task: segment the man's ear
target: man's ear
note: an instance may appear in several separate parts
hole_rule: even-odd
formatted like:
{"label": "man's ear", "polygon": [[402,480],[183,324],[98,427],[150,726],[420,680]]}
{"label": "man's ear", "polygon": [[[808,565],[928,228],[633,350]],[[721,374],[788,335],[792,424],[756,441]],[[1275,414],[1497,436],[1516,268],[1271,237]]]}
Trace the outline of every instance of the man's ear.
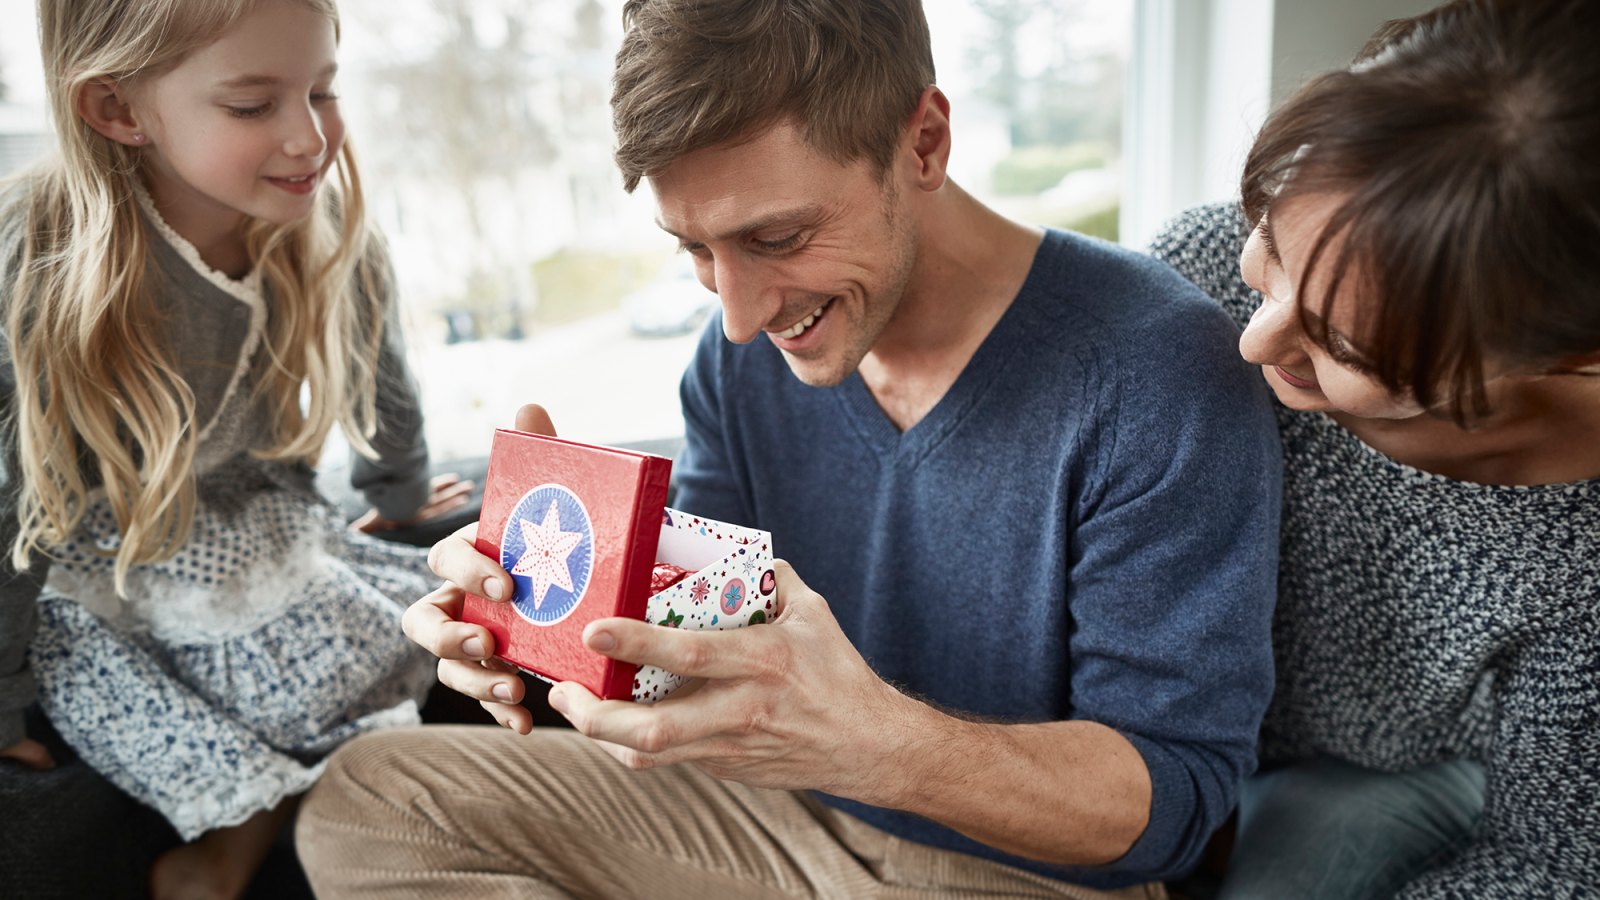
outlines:
{"label": "man's ear", "polygon": [[907,124],[906,139],[916,164],[916,183],[924,190],[936,190],[943,185],[947,177],[947,165],[951,148],[950,105],[948,99],[936,85],[929,85],[924,90]]}
{"label": "man's ear", "polygon": [[97,79],[88,83],[79,93],[76,105],[76,112],[93,130],[115,142],[131,146],[143,146],[148,140],[127,100],[125,90],[109,79]]}

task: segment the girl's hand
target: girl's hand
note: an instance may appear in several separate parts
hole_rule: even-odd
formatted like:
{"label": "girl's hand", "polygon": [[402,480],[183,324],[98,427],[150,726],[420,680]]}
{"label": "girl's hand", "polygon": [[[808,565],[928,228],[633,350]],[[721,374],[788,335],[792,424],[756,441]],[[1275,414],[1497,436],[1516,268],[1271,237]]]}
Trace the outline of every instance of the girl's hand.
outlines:
{"label": "girl's hand", "polygon": [[447,473],[434,477],[430,483],[430,496],[414,517],[404,521],[391,520],[381,517],[376,509],[372,509],[351,523],[351,528],[367,533],[391,530],[436,518],[464,506],[469,502],[474,483],[470,481],[462,481],[457,473]]}
{"label": "girl's hand", "polygon": [[47,748],[42,744],[31,739],[24,739],[5,748],[0,748],[0,759],[10,759],[21,763],[29,768],[37,770],[46,770],[54,768],[55,763]]}

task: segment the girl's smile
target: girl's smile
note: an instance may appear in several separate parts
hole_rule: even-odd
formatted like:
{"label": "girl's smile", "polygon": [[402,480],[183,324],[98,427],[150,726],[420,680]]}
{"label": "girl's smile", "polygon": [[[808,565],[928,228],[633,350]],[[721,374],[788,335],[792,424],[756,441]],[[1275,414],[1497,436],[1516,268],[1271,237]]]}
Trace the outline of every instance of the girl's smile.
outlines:
{"label": "girl's smile", "polygon": [[337,72],[335,23],[327,16],[294,0],[272,0],[259,6],[216,40],[185,58],[178,66],[128,90],[130,114],[149,141],[143,150],[146,176],[157,207],[175,230],[196,246],[209,264],[236,276],[243,252],[242,225],[251,218],[283,226],[309,215],[325,173],[333,165],[344,142],[345,130],[333,85]]}

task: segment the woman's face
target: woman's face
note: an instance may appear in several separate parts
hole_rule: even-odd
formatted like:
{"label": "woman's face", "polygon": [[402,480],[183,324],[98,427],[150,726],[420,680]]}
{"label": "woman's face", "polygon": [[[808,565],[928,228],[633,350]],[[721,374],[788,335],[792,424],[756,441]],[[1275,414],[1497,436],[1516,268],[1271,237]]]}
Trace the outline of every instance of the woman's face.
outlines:
{"label": "woman's face", "polygon": [[1301,327],[1300,304],[1310,303],[1307,318],[1315,320],[1327,283],[1327,262],[1338,257],[1343,237],[1334,238],[1322,254],[1318,269],[1308,281],[1304,267],[1326,222],[1344,198],[1338,195],[1315,195],[1282,203],[1250,235],[1239,262],[1244,280],[1263,295],[1263,301],[1243,333],[1239,346],[1244,359],[1261,367],[1267,381],[1283,404],[1296,410],[1342,412],[1362,418],[1389,419],[1411,418],[1425,411],[1413,398],[1391,394],[1373,374],[1371,357],[1363,351],[1359,336],[1365,333],[1359,266],[1349,268],[1330,309],[1326,343],[1319,343]]}

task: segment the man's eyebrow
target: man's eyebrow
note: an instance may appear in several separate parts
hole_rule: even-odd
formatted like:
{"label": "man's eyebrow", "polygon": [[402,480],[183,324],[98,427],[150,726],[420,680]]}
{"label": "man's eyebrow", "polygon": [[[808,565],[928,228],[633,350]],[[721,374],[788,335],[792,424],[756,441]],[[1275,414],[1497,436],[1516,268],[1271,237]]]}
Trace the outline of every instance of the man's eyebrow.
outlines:
{"label": "man's eyebrow", "polygon": [[[279,77],[267,75],[243,75],[217,83],[217,87],[223,89],[231,89],[264,86],[273,86],[283,82]],[[318,80],[332,76],[338,71],[338,64],[333,62],[316,75]]]}
{"label": "man's eyebrow", "polygon": [[[811,222],[821,217],[824,208],[819,204],[811,204],[805,206],[778,211],[747,222],[719,234],[712,236],[710,240],[719,241],[743,237],[753,233],[777,226],[798,224]],[[656,223],[664,231],[681,241],[688,240],[657,218]]]}

